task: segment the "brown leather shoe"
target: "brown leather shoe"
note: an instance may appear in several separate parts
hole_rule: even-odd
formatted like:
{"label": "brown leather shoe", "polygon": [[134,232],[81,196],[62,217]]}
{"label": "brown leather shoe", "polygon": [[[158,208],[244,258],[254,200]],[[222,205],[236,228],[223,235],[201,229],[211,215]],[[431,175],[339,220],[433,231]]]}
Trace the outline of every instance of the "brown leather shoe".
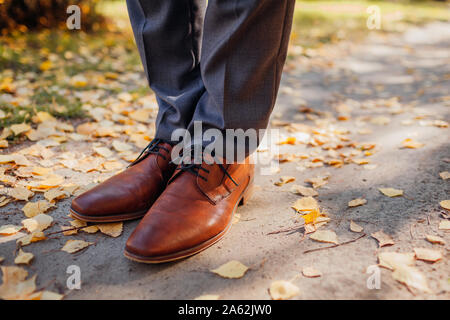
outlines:
{"label": "brown leather shoe", "polygon": [[112,222],[130,220],[144,216],[147,211],[163,191],[176,166],[170,162],[171,145],[155,139],[145,148],[137,159],[124,171],[112,177],[90,190],[75,198],[72,202],[70,210],[71,214],[76,218],[84,221],[95,222]]}
{"label": "brown leather shoe", "polygon": [[209,247],[222,238],[230,228],[232,223],[232,217],[238,205],[243,203],[250,196],[253,183],[254,171],[254,164],[215,164],[209,165],[205,163],[201,165],[182,165],[178,167],[165,190],[153,205],[134,231],[127,242],[124,254],[129,259],[146,263],[158,263],[176,260],[193,255]]}

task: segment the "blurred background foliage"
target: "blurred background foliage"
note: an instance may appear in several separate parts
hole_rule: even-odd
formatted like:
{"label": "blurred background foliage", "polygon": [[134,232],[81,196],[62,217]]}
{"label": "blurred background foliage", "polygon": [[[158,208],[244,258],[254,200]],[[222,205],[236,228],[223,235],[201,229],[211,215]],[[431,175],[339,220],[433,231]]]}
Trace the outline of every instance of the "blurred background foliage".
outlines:
{"label": "blurred background foliage", "polygon": [[[146,82],[140,79],[133,81],[127,80],[127,75],[143,71],[135,45],[126,8],[125,0],[0,0],[0,129],[14,123],[29,122],[38,111],[45,111],[56,117],[71,118],[82,118],[88,116],[83,110],[83,97],[101,90],[105,95],[112,94],[125,90],[137,98],[150,92]],[[372,32],[400,32],[413,25],[418,25],[433,21],[450,21],[449,1],[409,1],[405,0],[391,1],[327,1],[315,0],[313,1],[297,1],[291,40],[291,56],[295,54],[308,55],[307,48],[314,48],[344,40],[356,42]],[[81,7],[81,30],[69,30],[66,25],[67,6],[75,4]],[[368,16],[367,8],[372,5],[379,6],[381,13],[381,30],[368,30],[366,24]],[[105,107],[101,104],[94,107]]]}

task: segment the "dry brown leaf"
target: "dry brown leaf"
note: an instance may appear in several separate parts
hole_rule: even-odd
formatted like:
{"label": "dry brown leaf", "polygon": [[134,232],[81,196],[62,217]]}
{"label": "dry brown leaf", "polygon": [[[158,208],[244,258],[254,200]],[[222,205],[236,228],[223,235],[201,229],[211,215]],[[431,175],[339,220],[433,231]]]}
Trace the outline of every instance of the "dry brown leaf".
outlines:
{"label": "dry brown leaf", "polygon": [[363,205],[367,203],[367,200],[366,199],[358,198],[357,199],[351,200],[348,204],[349,207],[354,207]]}
{"label": "dry brown leaf", "polygon": [[379,245],[380,248],[387,245],[391,245],[395,244],[395,243],[391,236],[390,236],[386,234],[381,230],[380,231],[373,233],[370,235],[378,241]]}
{"label": "dry brown leaf", "polygon": [[417,259],[431,262],[435,262],[442,259],[443,255],[440,251],[426,248],[414,248],[414,251]]}
{"label": "dry brown leaf", "polygon": [[318,194],[318,192],[312,188],[302,186],[298,185],[293,185],[291,189],[292,192],[304,196],[317,196]]}
{"label": "dry brown leaf", "polygon": [[112,237],[117,237],[121,235],[122,233],[123,226],[123,222],[117,222],[113,223],[106,223],[97,225],[98,229],[104,234],[108,235]]}
{"label": "dry brown leaf", "polygon": [[312,267],[304,267],[302,270],[302,274],[306,277],[312,278],[317,277],[318,277],[322,276],[322,273],[318,270]]}
{"label": "dry brown leaf", "polygon": [[286,300],[294,297],[300,294],[300,291],[298,287],[291,283],[287,281],[282,280],[280,281],[276,281],[272,282],[270,287],[269,290],[270,295],[273,300]]}
{"label": "dry brown leaf", "polygon": [[432,293],[428,286],[427,281],[424,275],[418,270],[415,267],[402,265],[396,268],[392,274],[392,277],[399,282],[404,284],[410,288],[414,288],[422,291],[428,293]]}
{"label": "dry brown leaf", "polygon": [[414,254],[412,253],[407,253],[387,252],[381,252],[378,254],[379,264],[380,266],[391,270],[395,270],[397,267],[405,265],[408,266],[413,266],[415,263]]}
{"label": "dry brown leaf", "polygon": [[315,189],[319,188],[328,183],[328,181],[327,181],[329,177],[327,176],[323,177],[319,177],[306,179],[305,182],[310,183],[314,189]]}
{"label": "dry brown leaf", "polygon": [[19,252],[14,261],[15,264],[23,264],[28,265],[34,257],[35,256],[31,253],[25,252],[21,249],[19,249]]}
{"label": "dry brown leaf", "polygon": [[308,197],[303,197],[297,200],[292,206],[292,208],[298,212],[299,211],[311,211],[319,208],[319,204],[318,204],[317,200],[310,196]]}
{"label": "dry brown leaf", "polygon": [[235,260],[233,260],[226,263],[215,269],[214,269],[210,271],[224,278],[240,278],[244,276],[248,269],[249,268],[240,262]]}
{"label": "dry brown leaf", "polygon": [[84,241],[82,240],[68,240],[61,250],[70,253],[75,253],[87,247],[94,243]]}
{"label": "dry brown leaf", "polygon": [[61,229],[64,230],[68,230],[69,231],[64,231],[63,234],[63,235],[68,236],[73,235],[78,233],[78,230],[77,229],[73,230],[75,228],[72,226],[61,226]]}
{"label": "dry brown leaf", "polygon": [[379,188],[379,191],[385,195],[389,197],[403,196],[403,190],[392,188]]}
{"label": "dry brown leaf", "polygon": [[426,235],[426,240],[434,244],[438,244],[445,245],[445,240],[442,238],[438,236],[430,235]]}
{"label": "dry brown leaf", "polygon": [[350,222],[350,230],[353,232],[359,233],[363,231],[363,227],[362,227],[357,224],[352,220]]}
{"label": "dry brown leaf", "polygon": [[331,230],[317,230],[317,231],[310,235],[310,239],[317,241],[322,242],[330,243],[339,244],[337,236],[335,232]]}
{"label": "dry brown leaf", "polygon": [[81,231],[88,233],[95,233],[99,230],[98,226],[94,225],[93,226],[89,226],[81,229]]}
{"label": "dry brown leaf", "polygon": [[24,219],[22,223],[25,229],[26,229],[31,233],[37,231],[42,231],[46,229],[52,225],[53,219],[51,216],[44,214],[38,214],[32,218]]}

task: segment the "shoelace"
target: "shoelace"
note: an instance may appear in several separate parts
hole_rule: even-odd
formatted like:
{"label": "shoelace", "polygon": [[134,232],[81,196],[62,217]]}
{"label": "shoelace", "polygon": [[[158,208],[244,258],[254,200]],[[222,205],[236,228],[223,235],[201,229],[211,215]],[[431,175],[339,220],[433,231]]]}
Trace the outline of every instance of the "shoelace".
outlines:
{"label": "shoelace", "polygon": [[130,167],[138,163],[143,160],[151,154],[156,154],[160,156],[165,160],[167,160],[166,156],[161,153],[160,150],[164,150],[168,153],[170,152],[168,149],[160,145],[158,145],[164,141],[160,139],[153,139],[141,152],[139,155],[128,167]]}
{"label": "shoelace", "polygon": [[[204,168],[199,164],[191,163],[187,164],[182,161],[178,169],[182,171],[187,171],[199,177],[205,181],[208,181],[208,179],[200,174],[201,170],[202,170],[208,174],[210,171]],[[232,177],[228,172],[224,165],[216,161],[216,163],[219,167],[230,180],[237,186],[238,186],[238,184]],[[191,155],[191,162],[193,162],[193,149]]]}

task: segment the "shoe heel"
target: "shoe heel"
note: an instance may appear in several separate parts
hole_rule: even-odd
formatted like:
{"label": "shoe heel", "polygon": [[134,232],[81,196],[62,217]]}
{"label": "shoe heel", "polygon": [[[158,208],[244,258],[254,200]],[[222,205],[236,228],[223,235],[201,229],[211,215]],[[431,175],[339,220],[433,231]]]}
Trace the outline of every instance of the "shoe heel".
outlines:
{"label": "shoe heel", "polygon": [[254,191],[254,187],[253,182],[250,182],[246,189],[243,193],[242,197],[238,205],[239,206],[245,205],[250,199],[252,196]]}

